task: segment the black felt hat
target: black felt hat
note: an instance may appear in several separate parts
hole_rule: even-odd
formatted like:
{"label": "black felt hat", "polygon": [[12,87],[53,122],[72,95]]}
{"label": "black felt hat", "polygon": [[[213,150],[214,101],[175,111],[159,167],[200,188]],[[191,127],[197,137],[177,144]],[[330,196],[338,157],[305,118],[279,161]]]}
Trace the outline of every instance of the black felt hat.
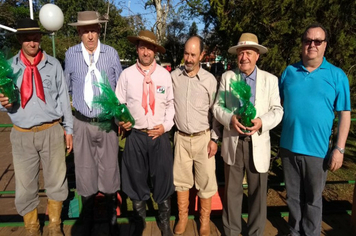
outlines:
{"label": "black felt hat", "polygon": [[35,33],[48,34],[49,32],[42,31],[39,26],[38,22],[29,18],[24,18],[26,19],[22,19],[18,20],[17,25],[16,32],[12,32],[7,34],[7,35],[22,34],[31,34]]}

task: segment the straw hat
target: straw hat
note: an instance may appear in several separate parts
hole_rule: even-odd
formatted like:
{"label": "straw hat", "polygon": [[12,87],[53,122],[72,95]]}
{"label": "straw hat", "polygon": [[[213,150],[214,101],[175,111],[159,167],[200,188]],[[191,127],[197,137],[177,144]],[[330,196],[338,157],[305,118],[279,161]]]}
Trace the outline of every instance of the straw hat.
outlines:
{"label": "straw hat", "polygon": [[138,36],[128,36],[127,39],[132,43],[136,45],[138,44],[138,41],[144,41],[154,45],[157,47],[157,51],[161,53],[165,53],[166,51],[166,49],[162,46],[158,44],[156,37],[151,31],[145,30],[143,30],[139,32]]}
{"label": "straw hat", "polygon": [[109,21],[106,19],[101,18],[99,13],[95,11],[83,11],[77,13],[77,22],[72,23],[68,23],[68,25],[75,26],[81,26],[92,25],[96,24],[105,23]]}
{"label": "straw hat", "polygon": [[237,44],[238,45],[233,46],[229,48],[228,52],[232,54],[237,54],[236,50],[240,48],[247,48],[245,47],[253,48],[257,49],[259,52],[259,54],[263,54],[267,52],[268,50],[267,48],[263,46],[258,43],[258,39],[256,35],[251,33],[243,33],[240,38]]}

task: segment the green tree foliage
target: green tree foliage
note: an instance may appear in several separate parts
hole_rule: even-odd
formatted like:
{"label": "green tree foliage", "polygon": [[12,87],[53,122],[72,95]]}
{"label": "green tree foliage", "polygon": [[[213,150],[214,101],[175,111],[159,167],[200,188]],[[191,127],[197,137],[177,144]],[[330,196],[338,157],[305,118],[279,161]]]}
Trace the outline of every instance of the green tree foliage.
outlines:
{"label": "green tree foliage", "polygon": [[[186,0],[191,7],[196,10],[193,12],[206,18],[206,25],[213,25],[214,31],[209,34],[207,42],[213,42],[212,49],[217,42],[221,50],[227,56],[226,52],[229,47],[236,44],[242,32],[251,32],[257,35],[261,43],[269,48],[269,52],[261,57],[259,64],[262,68],[280,76],[281,73],[288,64],[296,62],[300,59],[300,48],[301,44],[300,37],[305,28],[310,24],[314,22],[319,22],[323,24],[331,34],[326,56],[329,61],[342,68],[346,71],[354,64],[355,46],[356,39],[355,35],[356,31],[356,10],[355,1],[349,0],[317,0],[313,1],[279,0],[274,1],[263,0]],[[212,17],[205,17],[208,13]]]}
{"label": "green tree foliage", "polygon": [[[28,3],[27,1],[10,0],[6,1],[0,1],[0,23],[11,28],[15,28],[17,19],[19,19],[29,17],[29,8]],[[9,32],[2,29],[0,29],[0,49],[5,48],[9,48],[11,52],[10,54],[14,55],[18,50],[20,47],[16,39],[16,37],[7,35]]]}
{"label": "green tree foliage", "polygon": [[172,64],[172,68],[174,68],[181,63],[180,62],[183,56],[184,44],[185,41],[187,37],[185,23],[176,19],[175,19],[167,25],[167,39],[164,45],[167,51],[165,56],[162,61],[168,61]]}
{"label": "green tree foliage", "polygon": [[[51,1],[34,1],[34,18],[39,21],[39,12],[42,6],[47,3],[54,3],[61,9],[64,15],[64,23],[61,29],[55,33],[56,58],[63,62],[66,50],[70,47],[80,42],[80,39],[77,33],[76,27],[70,26],[67,23],[76,22],[77,20],[77,12],[91,10],[97,11],[103,15],[107,13],[109,3],[108,21],[106,27],[105,43],[104,40],[105,24],[102,24],[102,30],[100,39],[102,43],[108,44],[117,50],[121,59],[127,59],[132,60],[136,57],[135,48],[126,38],[129,35],[136,35],[138,30],[143,28],[142,19],[138,16],[127,18],[121,16],[121,10],[114,5],[105,0],[53,0]],[[6,0],[1,2],[0,3],[0,19],[3,25],[15,28],[17,19],[29,17],[30,13],[29,12],[28,1],[22,1]],[[43,35],[41,46],[48,54],[53,55],[52,44],[52,40],[51,36]],[[3,40],[3,44],[11,47],[13,52],[19,51],[20,47],[15,37],[6,37]]]}
{"label": "green tree foliage", "polygon": [[198,30],[196,22],[193,22],[190,28],[189,29],[188,36],[190,37],[196,35],[198,35]]}
{"label": "green tree foliage", "polygon": [[[356,48],[356,2],[353,0],[319,0],[309,1],[287,0],[277,0],[273,1],[265,0],[185,0],[191,8],[192,14],[203,16],[208,34],[206,41],[212,50],[218,45],[223,55],[233,61],[237,59],[227,53],[228,48],[236,44],[242,32],[251,32],[257,35],[261,44],[265,45],[270,51],[266,54],[261,56],[258,63],[261,68],[279,76],[288,64],[294,63],[300,60],[301,44],[301,36],[306,27],[312,23],[317,22],[322,23],[326,28],[330,34],[330,38],[326,53],[326,57],[328,61],[342,68],[348,75],[351,87],[352,95],[356,90],[355,86],[356,66],[355,58]],[[353,97],[354,102],[356,97]]]}

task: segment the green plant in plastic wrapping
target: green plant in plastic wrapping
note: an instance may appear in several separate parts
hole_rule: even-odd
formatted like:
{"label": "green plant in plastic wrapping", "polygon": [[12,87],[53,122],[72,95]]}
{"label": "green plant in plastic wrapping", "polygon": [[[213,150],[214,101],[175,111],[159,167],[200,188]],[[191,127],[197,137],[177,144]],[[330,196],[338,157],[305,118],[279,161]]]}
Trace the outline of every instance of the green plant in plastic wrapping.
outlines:
{"label": "green plant in plastic wrapping", "polygon": [[255,118],[256,114],[256,110],[252,103],[250,102],[251,92],[251,88],[245,81],[241,80],[241,75],[236,75],[236,80],[231,80],[230,85],[230,86],[232,90],[232,94],[238,98],[239,102],[239,107],[235,109],[234,114],[239,115],[241,118],[241,123],[245,126],[249,127],[253,126],[251,120]]}
{"label": "green plant in plastic wrapping", "polygon": [[[128,122],[132,123],[132,128],[135,124],[135,121],[126,105],[121,103],[120,102],[112,89],[107,77],[105,73],[102,73],[103,82],[98,82],[94,84],[99,87],[101,92],[99,96],[95,96],[93,100],[93,105],[101,109],[101,112],[98,117],[100,121],[110,121],[114,118],[119,121]],[[103,122],[98,126],[104,130],[108,131],[111,130],[111,122]]]}
{"label": "green plant in plastic wrapping", "polygon": [[19,92],[15,85],[17,80],[18,74],[13,74],[13,70],[12,70],[11,66],[5,58],[3,52],[0,52],[0,93],[4,94],[5,97],[8,97],[9,101],[9,103],[13,103],[18,101],[19,99]]}

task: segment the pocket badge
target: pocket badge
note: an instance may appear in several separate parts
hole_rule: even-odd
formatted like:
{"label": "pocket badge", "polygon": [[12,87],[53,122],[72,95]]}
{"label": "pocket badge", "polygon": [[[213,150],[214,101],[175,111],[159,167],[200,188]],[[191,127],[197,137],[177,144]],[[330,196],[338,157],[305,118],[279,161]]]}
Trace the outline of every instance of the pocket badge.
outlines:
{"label": "pocket badge", "polygon": [[163,86],[157,86],[156,89],[156,93],[161,94],[165,94],[165,87]]}

